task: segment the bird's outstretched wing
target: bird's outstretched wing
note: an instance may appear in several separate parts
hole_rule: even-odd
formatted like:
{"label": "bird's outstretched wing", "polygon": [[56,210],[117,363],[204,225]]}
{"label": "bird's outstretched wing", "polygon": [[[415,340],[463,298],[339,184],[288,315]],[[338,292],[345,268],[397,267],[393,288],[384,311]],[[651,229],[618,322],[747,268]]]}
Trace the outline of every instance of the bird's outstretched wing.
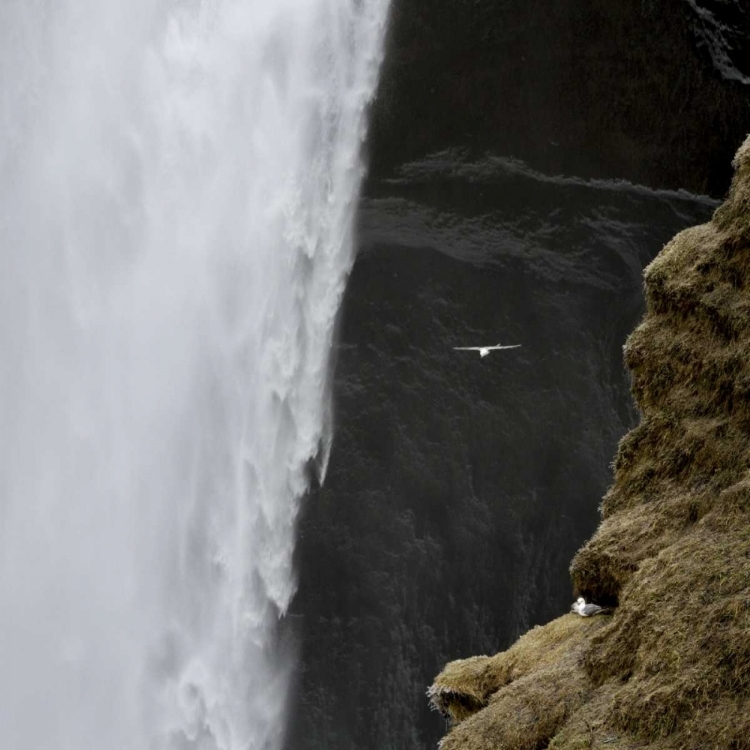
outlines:
{"label": "bird's outstretched wing", "polygon": [[476,346],[478,347],[453,347],[454,350],[465,350],[480,351],[487,347],[480,347]]}
{"label": "bird's outstretched wing", "polygon": [[489,347],[487,348],[495,350],[507,349],[518,348],[522,346],[520,345],[505,345],[497,344],[497,345]]}

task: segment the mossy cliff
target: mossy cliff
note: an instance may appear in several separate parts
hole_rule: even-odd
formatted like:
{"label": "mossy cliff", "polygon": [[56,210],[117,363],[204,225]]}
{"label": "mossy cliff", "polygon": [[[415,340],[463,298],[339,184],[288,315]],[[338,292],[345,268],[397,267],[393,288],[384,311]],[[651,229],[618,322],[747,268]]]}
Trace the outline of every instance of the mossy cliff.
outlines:
{"label": "mossy cliff", "polygon": [[616,461],[614,483],[602,502],[602,523],[593,538],[578,552],[570,567],[576,593],[596,602],[616,605],[614,616],[589,618],[568,614],[523,636],[508,652],[449,663],[428,691],[433,705],[451,719],[453,727],[442,743],[442,750],[529,750],[544,748],[750,749],[750,137],[734,157],[735,174],[728,199],[708,223],[679,233],[645,271],[647,314],[626,343],[625,354],[642,422],[621,441]]}

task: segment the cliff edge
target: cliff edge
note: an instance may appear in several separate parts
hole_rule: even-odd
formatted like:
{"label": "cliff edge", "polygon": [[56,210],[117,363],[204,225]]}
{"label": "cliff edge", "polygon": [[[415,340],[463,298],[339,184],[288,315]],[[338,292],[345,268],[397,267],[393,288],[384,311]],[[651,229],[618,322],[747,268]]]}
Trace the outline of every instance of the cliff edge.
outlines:
{"label": "cliff edge", "polygon": [[680,232],[645,270],[647,314],[625,345],[626,362],[632,374],[632,392],[641,413],[641,423],[621,441],[615,463],[614,483],[602,502],[602,525],[572,560],[571,571],[575,591],[589,600],[617,607],[612,617],[581,618],[570,613],[525,635],[507,651],[492,657],[476,657],[449,663],[427,692],[433,705],[451,720],[452,728],[441,744],[442,750],[533,750],[544,748],[750,749],[750,137],[734,158],[735,174],[728,198],[709,223]]}

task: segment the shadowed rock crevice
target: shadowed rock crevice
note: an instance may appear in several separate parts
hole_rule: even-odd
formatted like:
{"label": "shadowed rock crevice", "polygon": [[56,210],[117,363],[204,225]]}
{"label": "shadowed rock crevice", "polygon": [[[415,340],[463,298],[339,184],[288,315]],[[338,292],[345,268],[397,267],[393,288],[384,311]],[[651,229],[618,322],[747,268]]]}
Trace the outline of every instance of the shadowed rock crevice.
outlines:
{"label": "shadowed rock crevice", "polygon": [[[624,348],[642,423],[622,440],[616,461],[614,482],[602,503],[602,523],[593,538],[579,551],[570,567],[575,590],[590,599],[620,603],[613,617],[593,623],[568,615],[525,635],[512,649],[485,662],[469,661],[450,663],[429,691],[434,706],[450,715],[455,726],[442,743],[443,750],[620,747],[750,749],[750,443],[747,438],[750,421],[750,291],[746,288],[750,263],[750,137],[734,159],[735,175],[729,196],[708,224],[680,232],[645,271],[647,314]],[[503,666],[532,643],[535,647],[523,670],[511,674]],[[477,694],[471,710],[453,708],[452,697]],[[493,681],[486,678],[490,663],[501,677]]]}

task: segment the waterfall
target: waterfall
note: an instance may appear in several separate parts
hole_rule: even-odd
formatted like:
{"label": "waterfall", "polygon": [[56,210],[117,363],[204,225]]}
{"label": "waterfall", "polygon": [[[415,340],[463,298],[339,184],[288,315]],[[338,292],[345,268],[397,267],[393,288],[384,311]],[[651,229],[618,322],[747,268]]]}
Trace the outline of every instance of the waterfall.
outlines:
{"label": "waterfall", "polygon": [[282,745],[291,665],[277,645],[277,627],[296,589],[292,561],[296,513],[313,460],[324,473],[330,434],[326,394],[334,321],[352,259],[353,222],[362,172],[360,152],[382,52],[388,0],[4,0],[0,7],[0,532],[0,748],[20,750],[275,750]]}

